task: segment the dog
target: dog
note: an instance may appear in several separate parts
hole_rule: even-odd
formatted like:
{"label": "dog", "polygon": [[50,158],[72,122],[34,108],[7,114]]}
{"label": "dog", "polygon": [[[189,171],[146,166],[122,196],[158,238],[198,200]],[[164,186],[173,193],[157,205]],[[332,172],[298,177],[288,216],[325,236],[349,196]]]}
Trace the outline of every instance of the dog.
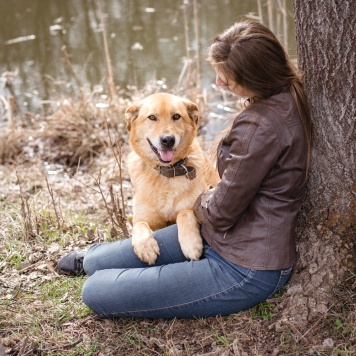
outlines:
{"label": "dog", "polygon": [[125,114],[126,122],[129,133],[129,144],[132,149],[127,158],[127,165],[134,193],[133,208],[132,244],[136,255],[143,261],[150,265],[154,264],[160,252],[158,244],[152,235],[152,231],[177,223],[178,229],[178,239],[183,253],[186,258],[192,260],[198,260],[202,254],[203,244],[199,229],[199,224],[192,209],[197,197],[216,182],[217,176],[214,170],[210,164],[196,138],[200,114],[196,104],[186,99],[167,93],[156,93],[134,103],[126,109]]}

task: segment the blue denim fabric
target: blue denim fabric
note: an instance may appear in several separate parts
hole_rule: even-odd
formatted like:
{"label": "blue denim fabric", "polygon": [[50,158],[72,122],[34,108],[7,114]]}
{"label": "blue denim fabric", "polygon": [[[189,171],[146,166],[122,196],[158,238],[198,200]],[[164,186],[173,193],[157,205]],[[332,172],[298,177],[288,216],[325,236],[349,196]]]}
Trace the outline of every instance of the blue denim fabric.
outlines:
{"label": "blue denim fabric", "polygon": [[93,245],[86,254],[84,260],[84,268],[89,276],[83,287],[82,296],[84,303],[96,313],[104,317],[189,318],[232,314],[253,306],[267,299],[280,289],[288,281],[292,268],[274,271],[253,270],[241,267],[227,261],[216,253],[210,246],[206,245],[201,260],[197,261],[188,261],[183,255],[179,245],[176,224],[157,231],[153,234],[160,247],[160,254],[155,265],[150,266],[138,259],[134,253],[131,243],[131,239],[110,243]]}

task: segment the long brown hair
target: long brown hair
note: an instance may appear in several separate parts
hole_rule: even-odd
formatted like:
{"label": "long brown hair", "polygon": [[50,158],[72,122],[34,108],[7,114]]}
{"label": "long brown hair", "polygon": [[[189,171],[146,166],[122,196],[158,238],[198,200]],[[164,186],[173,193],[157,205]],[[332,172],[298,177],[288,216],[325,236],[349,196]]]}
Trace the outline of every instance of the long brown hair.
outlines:
{"label": "long brown hair", "polygon": [[295,103],[304,128],[308,156],[307,169],[309,165],[311,142],[311,121],[306,92],[300,74],[291,61],[283,47],[275,36],[266,26],[254,21],[245,20],[236,23],[215,38],[209,50],[207,59],[212,66],[219,68],[227,77],[232,79],[234,83],[238,84],[248,89],[256,95],[249,100],[253,103],[266,98],[285,90],[288,89]]}

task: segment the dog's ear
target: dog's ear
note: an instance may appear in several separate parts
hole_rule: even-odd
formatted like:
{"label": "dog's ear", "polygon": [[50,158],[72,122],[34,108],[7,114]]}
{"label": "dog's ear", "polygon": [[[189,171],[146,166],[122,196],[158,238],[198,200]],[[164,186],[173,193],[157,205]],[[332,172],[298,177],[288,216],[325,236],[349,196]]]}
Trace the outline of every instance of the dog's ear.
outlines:
{"label": "dog's ear", "polygon": [[138,117],[140,106],[141,108],[141,103],[139,102],[135,102],[137,103],[133,103],[130,107],[127,108],[125,112],[126,126],[127,130],[130,131],[132,122]]}
{"label": "dog's ear", "polygon": [[187,100],[185,101],[184,102],[185,105],[189,116],[193,121],[197,126],[199,119],[200,115],[198,106],[194,103],[188,100]]}

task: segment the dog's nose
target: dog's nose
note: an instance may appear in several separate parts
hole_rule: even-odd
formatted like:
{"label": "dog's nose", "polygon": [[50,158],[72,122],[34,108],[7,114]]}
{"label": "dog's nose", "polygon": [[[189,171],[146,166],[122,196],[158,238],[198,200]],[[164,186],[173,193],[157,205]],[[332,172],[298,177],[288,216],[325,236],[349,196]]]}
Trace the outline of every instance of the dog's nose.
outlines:
{"label": "dog's nose", "polygon": [[172,135],[163,135],[162,137],[161,135],[160,141],[161,145],[166,148],[172,148],[174,146],[175,142],[175,137]]}

